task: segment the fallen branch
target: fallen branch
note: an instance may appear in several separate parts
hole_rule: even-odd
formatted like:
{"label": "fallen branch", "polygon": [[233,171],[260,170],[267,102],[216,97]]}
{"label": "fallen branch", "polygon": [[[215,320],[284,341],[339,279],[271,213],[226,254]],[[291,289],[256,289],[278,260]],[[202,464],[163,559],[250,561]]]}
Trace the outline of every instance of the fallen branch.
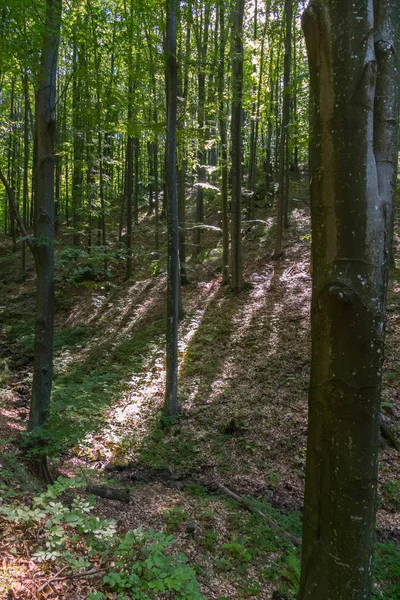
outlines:
{"label": "fallen branch", "polygon": [[217,483],[214,487],[219,491],[224,494],[238,502],[241,506],[250,512],[258,515],[262,517],[274,531],[275,531],[282,537],[290,541],[296,546],[301,546],[301,539],[291,534],[280,527],[276,522],[271,519],[264,513],[260,510],[256,508],[247,500],[241,496],[238,495],[225,486]]}
{"label": "fallen branch", "polygon": [[0,180],[3,184],[8,196],[10,205],[13,212],[19,228],[21,235],[25,237],[28,245],[33,255],[36,259],[35,252],[35,248],[32,241],[28,235],[26,230],[25,223],[19,212],[15,199],[13,190],[10,184],[0,168]]}
{"label": "fallen branch", "polygon": [[129,503],[130,499],[130,491],[125,489],[112,488],[101,486],[87,486],[86,491],[90,494],[103,498],[115,500],[126,503]]}
{"label": "fallen branch", "polygon": [[68,567],[64,567],[60,572],[53,577],[48,580],[38,589],[36,593],[43,591],[47,585],[56,581],[62,581],[70,579],[84,578],[90,576],[103,572],[107,570],[106,568],[97,569],[80,573],[74,573],[61,577],[57,576]]}
{"label": "fallen branch", "polygon": [[60,574],[66,570],[68,567],[69,569],[69,565],[66,565],[60,570],[52,577],[45,582],[41,587],[36,590],[36,594],[44,590],[43,589],[52,582],[58,579]]}

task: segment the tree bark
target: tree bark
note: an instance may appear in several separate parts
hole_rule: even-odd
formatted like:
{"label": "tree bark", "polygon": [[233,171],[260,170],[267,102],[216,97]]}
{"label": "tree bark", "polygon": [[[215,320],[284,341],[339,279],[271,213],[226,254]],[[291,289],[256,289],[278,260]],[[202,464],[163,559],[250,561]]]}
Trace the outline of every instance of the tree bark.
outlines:
{"label": "tree bark", "polygon": [[73,106],[72,124],[73,126],[73,161],[72,184],[72,209],[73,231],[73,242],[74,246],[79,246],[81,238],[81,214],[82,196],[83,174],[83,167],[82,162],[84,149],[82,131],[82,110],[80,98],[80,90],[81,80],[79,72],[78,62],[79,58],[77,46],[75,40],[73,52],[73,82],[72,86]]}
{"label": "tree bark", "polygon": [[[28,202],[28,181],[29,159],[29,94],[27,70],[25,68],[22,79],[24,94],[24,156],[23,179],[23,201],[22,218],[26,228]],[[21,251],[21,271],[23,276],[25,275],[26,263],[26,241],[23,241]]]}
{"label": "tree bark", "polygon": [[[186,234],[185,230],[186,220],[186,186],[187,152],[186,141],[183,135],[181,135],[181,140],[178,146],[178,170],[177,175],[178,197],[179,242],[180,271],[181,285],[187,285],[189,281],[187,273],[186,256]],[[178,126],[181,133],[183,133],[185,125],[187,105],[188,83],[190,53],[191,35],[191,2],[189,1],[187,8],[188,13],[185,46],[185,53],[183,58],[182,40],[180,44],[180,53],[178,84],[178,95],[181,99],[180,106],[180,110],[178,110]]]}
{"label": "tree bark", "polygon": [[178,330],[180,285],[179,262],[179,236],[177,190],[176,137],[177,93],[177,69],[176,46],[176,33],[178,4],[177,0],[167,0],[167,14],[165,47],[166,61],[166,92],[167,114],[166,149],[166,171],[165,176],[167,196],[168,236],[168,279],[167,302],[167,348],[166,357],[167,365],[164,413],[167,417],[175,417],[179,411],[178,394]]}
{"label": "tree bark", "polygon": [[28,427],[29,432],[45,423],[49,412],[53,370],[54,301],[54,250],[53,246],[54,230],[54,164],[56,85],[56,71],[58,54],[62,0],[47,0],[46,9],[46,27],[43,35],[41,64],[36,99],[36,113],[38,148],[38,181],[36,218],[35,229],[36,245],[37,297],[35,335],[34,367],[31,402]]}
{"label": "tree bark", "polygon": [[232,150],[232,211],[231,226],[232,230],[231,237],[231,286],[233,290],[238,291],[243,287],[242,258],[241,229],[241,204],[242,182],[242,108],[243,86],[243,29],[244,7],[245,0],[236,0],[234,12],[232,34],[232,109],[231,128]]}
{"label": "tree bark", "polygon": [[299,600],[358,600],[371,598],[371,572],[374,547],[379,433],[379,413],[385,322],[385,309],[388,268],[389,235],[397,164],[397,140],[398,126],[400,10],[397,0],[375,0],[373,4],[364,0],[313,0],[303,17],[311,77],[312,105],[311,178],[311,203],[313,240],[312,351],[305,499],[303,525],[303,551]]}
{"label": "tree bark", "polygon": [[132,133],[133,103],[134,84],[133,75],[133,2],[131,1],[130,5],[129,22],[129,36],[130,42],[129,46],[127,63],[129,72],[128,77],[128,98],[127,131],[126,160],[126,177],[125,186],[126,198],[125,202],[127,211],[126,242],[127,250],[126,277],[128,280],[132,274],[132,235],[133,213],[133,149],[134,143]]}
{"label": "tree bark", "polygon": [[[196,202],[196,222],[198,226],[204,222],[204,185],[206,182],[206,161],[207,155],[205,145],[205,126],[206,98],[206,87],[205,89],[207,54],[210,14],[210,5],[206,2],[204,8],[200,3],[200,22],[195,30],[196,35],[198,59],[198,72],[197,76],[198,82],[198,116],[199,138],[199,145],[197,157],[198,163],[197,171],[198,177],[198,182]],[[200,252],[202,227],[195,227],[195,247],[194,254],[197,258]]]}
{"label": "tree bark", "polygon": [[229,242],[228,197],[228,151],[227,128],[227,114],[224,97],[225,81],[225,56],[226,40],[225,15],[225,8],[222,0],[219,7],[220,44],[219,51],[218,76],[218,98],[219,106],[218,115],[221,151],[220,150],[221,158],[221,196],[223,248],[223,269],[222,273],[224,286],[229,283]]}
{"label": "tree bark", "polygon": [[278,200],[277,231],[274,258],[278,259],[282,255],[283,227],[288,227],[288,169],[289,167],[287,158],[288,154],[288,145],[290,110],[290,97],[289,93],[290,77],[291,48],[292,18],[293,9],[291,0],[285,0],[285,24],[286,30],[284,64],[283,99],[282,116],[282,122],[279,153],[279,185]]}

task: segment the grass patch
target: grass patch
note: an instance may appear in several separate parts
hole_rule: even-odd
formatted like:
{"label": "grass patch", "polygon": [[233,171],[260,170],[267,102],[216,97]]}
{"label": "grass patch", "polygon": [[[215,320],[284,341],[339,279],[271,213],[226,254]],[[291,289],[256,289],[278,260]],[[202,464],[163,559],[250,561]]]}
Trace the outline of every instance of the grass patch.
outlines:
{"label": "grass patch", "polygon": [[[85,435],[94,431],[105,424],[104,410],[119,398],[132,374],[139,372],[143,366],[144,356],[150,347],[159,340],[164,331],[166,321],[160,320],[150,324],[145,324],[127,337],[118,339],[114,345],[110,340],[99,344],[94,340],[86,356],[69,365],[66,372],[56,373],[54,379],[50,418],[45,428],[34,434],[44,441],[48,455],[56,455],[66,448],[79,442]],[[63,341],[82,340],[80,335],[64,334]],[[89,346],[91,342],[84,336]]]}
{"label": "grass patch", "polygon": [[400,600],[400,546],[393,542],[387,543],[377,543],[374,562],[374,577],[376,584],[376,589],[373,594],[374,600]]}
{"label": "grass patch", "polygon": [[[22,347],[24,352],[33,353],[34,349],[34,319],[30,317],[16,321],[3,327],[3,331],[11,342],[15,343]],[[88,337],[88,332],[86,328],[81,325],[76,327],[68,327],[60,330],[56,330],[54,334],[54,351],[57,352],[65,348],[72,347],[85,341]]]}
{"label": "grass patch", "polygon": [[179,428],[172,429],[166,428],[162,419],[157,418],[152,429],[146,437],[141,447],[139,457],[140,462],[145,465],[154,469],[171,469],[182,475],[190,473],[196,465],[198,457],[198,449],[193,443],[193,438],[191,434]]}

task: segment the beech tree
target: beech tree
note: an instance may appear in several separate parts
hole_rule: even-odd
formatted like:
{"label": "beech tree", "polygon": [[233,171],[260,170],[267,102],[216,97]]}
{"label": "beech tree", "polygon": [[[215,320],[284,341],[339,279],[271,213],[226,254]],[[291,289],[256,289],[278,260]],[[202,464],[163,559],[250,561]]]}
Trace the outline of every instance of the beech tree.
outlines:
{"label": "beech tree", "polygon": [[391,224],[396,180],[399,96],[400,6],[398,0],[312,0],[303,18],[311,76],[312,106],[311,163],[311,204],[313,237],[312,354],[305,498],[303,526],[303,550],[299,599],[361,600],[371,598],[371,575],[375,533],[380,395],[385,324],[385,309]]}
{"label": "beech tree", "polygon": [[291,0],[286,0],[285,3],[285,44],[284,67],[283,90],[282,122],[280,139],[279,158],[279,187],[278,202],[277,231],[274,258],[279,258],[282,253],[283,226],[288,227],[288,216],[289,180],[288,175],[289,171],[288,156],[289,131],[290,113],[290,98],[289,94],[290,76],[291,53],[292,37],[292,24],[293,4]]}
{"label": "beech tree", "polygon": [[245,0],[236,0],[233,17],[232,38],[232,116],[231,120],[232,156],[232,222],[231,229],[232,233],[231,240],[231,289],[238,291],[243,287],[241,228],[241,218],[242,170],[242,108],[243,86],[243,24]]}
{"label": "beech tree", "polygon": [[177,4],[177,0],[167,0],[167,17],[165,49],[166,59],[166,88],[167,110],[166,163],[167,215],[168,219],[168,279],[167,302],[167,373],[164,412],[167,417],[175,417],[179,409],[177,393],[178,377],[178,335],[180,279],[179,270],[179,237],[177,191],[176,137],[177,95],[177,59],[176,54]]}
{"label": "beech tree", "polygon": [[35,254],[37,282],[34,367],[31,404],[28,427],[30,431],[44,424],[49,413],[53,368],[54,302],[54,170],[55,119],[56,97],[56,75],[60,29],[62,0],[47,0],[45,26],[43,34],[41,62],[36,100],[36,120],[38,148],[37,153],[38,168],[37,197],[35,229]]}

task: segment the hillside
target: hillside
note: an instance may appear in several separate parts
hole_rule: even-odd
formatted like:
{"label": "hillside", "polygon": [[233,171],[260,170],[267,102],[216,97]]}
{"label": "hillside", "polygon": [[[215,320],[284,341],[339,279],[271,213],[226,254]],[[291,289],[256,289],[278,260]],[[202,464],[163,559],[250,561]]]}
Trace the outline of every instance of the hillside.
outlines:
{"label": "hillside", "polygon": [[[274,242],[274,215],[259,209],[258,219],[243,224],[246,290],[236,296],[221,285],[218,233],[212,229],[204,234],[204,250],[198,261],[189,264],[190,284],[182,288],[183,315],[179,336],[181,416],[172,424],[161,417],[165,378],[165,266],[152,255],[153,217],[144,217],[137,229],[133,279],[123,280],[123,261],[115,257],[112,276],[102,281],[77,275],[63,237],[56,252],[61,275],[56,288],[55,380],[47,438],[52,476],[85,479],[85,485],[129,490],[129,503],[96,497],[93,515],[115,521],[119,536],[137,528],[173,535],[172,553],[184,552],[195,572],[203,597],[210,599],[294,598],[299,576],[299,550],[286,535],[300,537],[307,426],[307,397],[310,361],[309,317],[311,288],[309,209],[305,184],[293,182],[291,226],[286,235],[284,256],[279,262],[271,259]],[[6,598],[142,598],[197,597],[194,591],[186,596],[167,595],[153,586],[149,596],[129,596],[130,583],[109,573],[121,573],[117,563],[96,547],[91,555],[83,540],[70,540],[73,520],[60,523],[59,546],[45,524],[52,510],[45,507],[39,521],[30,514],[18,524],[1,516],[3,568],[0,577],[0,592]],[[3,237],[1,251],[0,365],[1,369],[1,480],[3,504],[13,501],[29,506],[43,488],[28,473],[29,462],[20,445],[20,434],[25,430],[32,369],[35,282],[32,265],[24,281],[18,276],[18,257]],[[395,449],[386,446],[380,453],[380,472],[375,599],[400,599],[400,463]],[[383,420],[395,431],[400,432],[399,360],[400,326],[400,264],[393,267],[389,299],[386,353],[382,395]],[[88,497],[82,482],[77,492],[61,490],[61,502],[68,507],[77,493]],[[143,553],[138,541],[139,572],[150,581]],[[35,555],[49,540],[54,555]],[[207,221],[215,228],[218,224],[216,214]],[[65,276],[67,260],[71,266],[69,278]],[[228,491],[241,497],[242,503],[235,501]],[[75,571],[71,563],[68,552],[76,559]],[[271,519],[282,532],[271,529]],[[149,534],[153,543],[158,534]]]}

